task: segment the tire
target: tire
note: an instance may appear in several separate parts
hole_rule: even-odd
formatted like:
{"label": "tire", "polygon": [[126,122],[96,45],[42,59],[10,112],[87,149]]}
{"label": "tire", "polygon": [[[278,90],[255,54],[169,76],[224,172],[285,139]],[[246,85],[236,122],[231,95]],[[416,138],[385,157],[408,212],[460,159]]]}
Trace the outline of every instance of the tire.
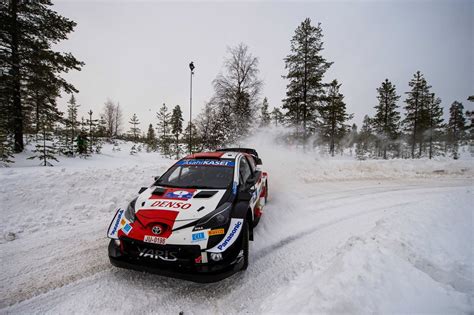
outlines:
{"label": "tire", "polygon": [[249,226],[247,221],[244,221],[242,244],[243,256],[243,260],[244,262],[241,270],[244,271],[248,268],[249,260]]}

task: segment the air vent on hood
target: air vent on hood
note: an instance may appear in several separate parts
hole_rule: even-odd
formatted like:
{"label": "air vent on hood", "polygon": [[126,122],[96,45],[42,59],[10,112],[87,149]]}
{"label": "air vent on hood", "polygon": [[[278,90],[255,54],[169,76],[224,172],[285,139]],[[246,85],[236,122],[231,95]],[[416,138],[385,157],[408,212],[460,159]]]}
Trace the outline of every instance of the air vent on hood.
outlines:
{"label": "air vent on hood", "polygon": [[164,194],[166,191],[166,189],[159,187],[157,187],[152,193],[152,195],[156,195],[160,196]]}
{"label": "air vent on hood", "polygon": [[213,196],[218,192],[216,191],[202,191],[200,192],[193,197],[194,198],[209,198]]}

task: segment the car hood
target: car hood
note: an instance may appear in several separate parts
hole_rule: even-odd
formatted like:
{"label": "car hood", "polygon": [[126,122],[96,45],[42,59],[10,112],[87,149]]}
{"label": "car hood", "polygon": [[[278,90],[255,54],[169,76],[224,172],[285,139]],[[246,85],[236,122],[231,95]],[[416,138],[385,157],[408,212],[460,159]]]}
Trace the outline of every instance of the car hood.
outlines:
{"label": "car hood", "polygon": [[146,225],[151,222],[171,220],[176,222],[175,227],[180,224],[177,222],[184,221],[197,220],[215,210],[225,193],[227,189],[194,189],[172,188],[152,186],[140,194],[135,203],[135,212],[137,217],[142,223]]}

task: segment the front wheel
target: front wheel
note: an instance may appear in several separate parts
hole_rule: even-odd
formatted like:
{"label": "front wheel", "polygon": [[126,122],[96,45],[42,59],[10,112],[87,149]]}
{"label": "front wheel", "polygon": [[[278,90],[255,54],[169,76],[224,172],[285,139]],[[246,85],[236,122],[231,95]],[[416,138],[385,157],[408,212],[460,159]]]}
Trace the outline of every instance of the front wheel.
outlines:
{"label": "front wheel", "polygon": [[249,226],[247,221],[244,221],[244,224],[242,234],[243,235],[242,240],[242,244],[243,258],[244,262],[241,270],[243,271],[247,269],[248,268],[249,258]]}

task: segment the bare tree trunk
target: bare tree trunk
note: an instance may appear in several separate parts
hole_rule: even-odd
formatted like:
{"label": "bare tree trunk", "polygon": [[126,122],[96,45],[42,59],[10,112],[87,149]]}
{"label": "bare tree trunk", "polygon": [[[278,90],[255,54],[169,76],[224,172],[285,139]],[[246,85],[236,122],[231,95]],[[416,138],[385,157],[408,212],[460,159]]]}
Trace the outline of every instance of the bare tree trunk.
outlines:
{"label": "bare tree trunk", "polygon": [[12,59],[13,100],[13,120],[14,144],[14,150],[17,154],[24,150],[23,132],[23,111],[21,99],[21,89],[19,46],[18,15],[17,17],[18,9],[18,0],[11,0],[10,5],[11,14],[13,23],[11,29],[9,29],[11,37]]}

